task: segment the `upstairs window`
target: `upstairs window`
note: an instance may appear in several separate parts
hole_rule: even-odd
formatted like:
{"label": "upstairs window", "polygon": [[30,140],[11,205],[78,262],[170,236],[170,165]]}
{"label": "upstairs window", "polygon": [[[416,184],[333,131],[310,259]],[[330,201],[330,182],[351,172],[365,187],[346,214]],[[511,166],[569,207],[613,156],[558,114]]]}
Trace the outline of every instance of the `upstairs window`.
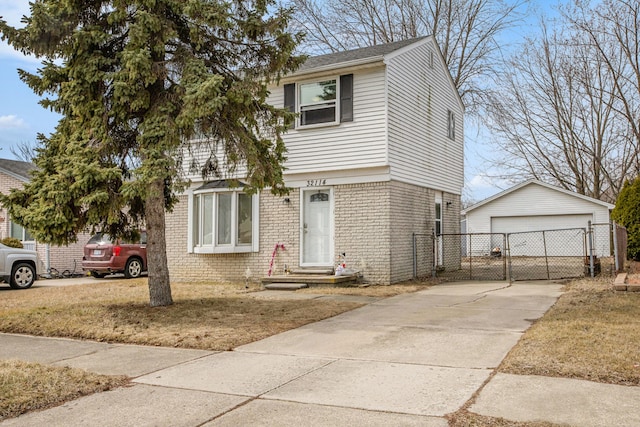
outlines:
{"label": "upstairs window", "polygon": [[288,84],[284,85],[284,105],[289,111],[298,113],[297,126],[302,128],[337,124],[343,122],[353,121],[353,75],[349,74],[334,78],[330,78],[314,81]]}
{"label": "upstairs window", "polygon": [[335,79],[317,82],[301,84],[299,89],[300,109],[300,125],[304,126],[322,123],[333,123],[337,122],[336,116],[337,110],[336,95],[337,97],[337,81]]}
{"label": "upstairs window", "polygon": [[448,111],[448,138],[454,140],[455,140],[455,116],[453,111],[449,110]]}

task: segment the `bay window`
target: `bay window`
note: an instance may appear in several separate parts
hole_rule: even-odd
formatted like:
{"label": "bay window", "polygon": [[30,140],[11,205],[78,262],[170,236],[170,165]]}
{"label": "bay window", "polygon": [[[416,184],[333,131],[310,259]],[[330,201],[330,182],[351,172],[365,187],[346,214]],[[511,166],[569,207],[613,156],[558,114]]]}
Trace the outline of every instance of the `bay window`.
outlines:
{"label": "bay window", "polygon": [[189,252],[198,253],[231,253],[254,252],[258,251],[258,195],[248,195],[240,189],[233,190],[225,189],[218,191],[212,191],[204,186],[190,193],[189,200]]}

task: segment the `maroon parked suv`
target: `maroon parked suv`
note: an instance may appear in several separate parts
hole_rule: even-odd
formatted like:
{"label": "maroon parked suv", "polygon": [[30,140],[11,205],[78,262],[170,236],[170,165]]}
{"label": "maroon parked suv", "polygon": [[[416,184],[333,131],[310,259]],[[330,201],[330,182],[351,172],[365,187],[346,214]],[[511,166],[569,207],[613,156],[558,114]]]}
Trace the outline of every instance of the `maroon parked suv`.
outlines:
{"label": "maroon parked suv", "polygon": [[121,239],[113,239],[108,235],[103,233],[99,233],[93,236],[84,247],[84,254],[82,264],[82,269],[89,272],[93,277],[100,278],[112,273],[124,273],[127,278],[134,278],[138,277],[147,270],[146,235],[145,231],[140,234],[140,240],[136,242],[126,242]]}

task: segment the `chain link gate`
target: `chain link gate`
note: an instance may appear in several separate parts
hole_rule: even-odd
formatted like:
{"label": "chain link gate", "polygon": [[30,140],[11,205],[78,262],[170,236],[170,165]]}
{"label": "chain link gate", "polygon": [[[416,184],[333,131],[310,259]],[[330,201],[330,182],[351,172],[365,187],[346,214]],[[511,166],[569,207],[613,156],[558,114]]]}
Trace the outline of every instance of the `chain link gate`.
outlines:
{"label": "chain link gate", "polygon": [[603,224],[589,224],[588,228],[578,228],[510,233],[477,233],[455,234],[413,234],[414,256],[414,277],[432,276],[448,280],[550,280],[586,276],[600,273],[602,264],[602,273],[613,273],[619,269],[612,260],[620,258],[614,240],[622,240],[613,232],[617,227]]}
{"label": "chain link gate", "polygon": [[509,276],[511,281],[524,280],[547,280],[577,277],[585,275],[585,265],[587,265],[587,230],[583,228],[511,233],[506,235],[509,261]]}

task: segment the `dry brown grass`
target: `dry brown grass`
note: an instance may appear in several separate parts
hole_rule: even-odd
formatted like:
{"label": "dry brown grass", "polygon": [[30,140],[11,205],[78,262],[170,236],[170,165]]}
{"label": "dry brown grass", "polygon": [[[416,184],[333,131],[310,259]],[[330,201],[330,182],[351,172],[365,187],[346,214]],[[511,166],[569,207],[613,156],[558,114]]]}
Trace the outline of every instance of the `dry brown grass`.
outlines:
{"label": "dry brown grass", "polygon": [[567,291],[547,313],[527,331],[518,344],[508,355],[499,368],[501,372],[526,375],[538,375],[584,379],[599,382],[626,385],[640,385],[640,297],[640,293],[618,292],[612,290],[610,277],[600,279],[583,279],[570,282],[567,286]]}
{"label": "dry brown grass", "polygon": [[507,420],[507,419],[484,416],[472,413],[465,410],[461,410],[448,416],[448,422],[450,427],[550,427],[557,426],[557,424],[546,422],[522,422]]}
{"label": "dry brown grass", "polygon": [[104,391],[127,384],[129,380],[125,377],[107,376],[90,373],[83,370],[61,367],[53,367],[13,360],[5,361],[0,360],[0,420],[16,416],[31,411],[56,406],[66,401],[97,392]]}
{"label": "dry brown grass", "polygon": [[36,335],[87,339],[100,341],[215,350],[226,350],[347,311],[362,305],[354,302],[318,300],[256,299],[253,293],[257,288],[247,290],[244,286],[213,284],[172,284],[173,305],[160,308],[149,308],[147,279],[105,282],[77,286],[36,288],[20,292],[5,292],[0,302],[0,331]]}
{"label": "dry brown grass", "polygon": [[[310,299],[256,299],[256,292],[261,288],[205,283],[171,285],[174,303],[171,307],[153,308],[148,307],[147,279],[119,280],[79,286],[34,288],[18,292],[5,289],[0,300],[0,331],[35,335],[79,338],[103,341],[216,350],[225,350],[312,322],[327,318],[363,305],[351,302]],[[60,368],[16,361],[0,362],[0,419],[17,416],[28,411],[54,406],[83,395],[105,390],[125,384],[127,380],[123,377],[108,377],[68,368]],[[330,295],[359,295],[385,297],[425,289],[429,282],[414,282],[388,287],[379,286],[344,288],[315,288],[300,292]]]}

